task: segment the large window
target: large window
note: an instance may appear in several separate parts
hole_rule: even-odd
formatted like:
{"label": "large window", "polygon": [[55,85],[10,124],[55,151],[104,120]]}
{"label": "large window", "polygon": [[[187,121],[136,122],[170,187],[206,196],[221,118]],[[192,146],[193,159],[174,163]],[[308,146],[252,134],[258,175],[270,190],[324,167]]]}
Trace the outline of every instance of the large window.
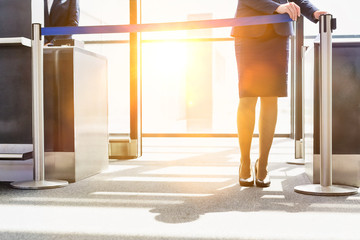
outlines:
{"label": "large window", "polygon": [[[233,42],[230,36],[230,28],[217,29],[148,33],[142,34],[143,125],[143,133],[236,133],[236,113],[238,100],[237,79],[237,73]],[[108,34],[110,35],[76,36],[79,40],[94,41],[121,40],[117,43],[107,44],[86,44],[87,48],[107,56],[109,61],[109,113],[110,133],[129,133],[129,55],[128,34]],[[183,0],[179,1],[159,0],[142,0],[141,18],[143,23],[155,23],[207,19],[230,18],[234,16],[237,0]],[[100,2],[96,0],[81,1],[81,25],[94,25],[129,24],[129,0],[104,0]],[[353,27],[359,25],[360,19],[355,18],[359,3],[355,0],[346,0],[346,5],[334,0],[312,0],[315,5],[334,14],[338,19],[338,28],[334,34],[359,34],[360,30]],[[289,97],[279,99],[279,115],[276,133],[290,133],[290,117],[290,90]],[[306,20],[305,29],[305,35],[316,35],[318,31],[318,26]]]}
{"label": "large window", "polygon": [[[344,0],[340,2],[335,0],[311,0],[319,9],[327,11],[333,15],[337,20],[337,28],[334,32],[335,35],[360,35],[360,28],[358,27],[360,24],[360,19],[358,16],[358,10],[360,6],[360,2],[357,0]],[[319,32],[318,24],[317,26],[309,21],[306,21],[305,28],[305,35],[317,35]]]}
{"label": "large window", "polygon": [[[86,48],[106,56],[108,60],[109,112],[109,133],[129,133],[130,120],[129,116],[130,108],[129,91],[130,87],[129,80],[130,76],[129,71],[129,34],[103,34],[101,35],[84,35],[74,36],[76,38],[87,42]],[[95,0],[85,0],[80,2],[80,9],[81,13],[80,20],[80,25],[84,26],[91,25],[106,25],[129,24],[129,0],[105,0],[101,1]],[[121,43],[116,43],[110,44],[105,41],[111,41],[113,40],[117,40]],[[99,42],[104,42],[104,44],[99,44]]]}
{"label": "large window", "polygon": [[[183,31],[160,33],[143,33],[143,58],[143,132],[149,133],[236,133],[236,119],[238,99],[237,70],[234,49],[234,44],[230,36],[231,28]],[[219,1],[199,0],[195,1],[189,0],[176,1],[158,0],[142,0],[142,23],[165,22],[210,19],[233,18],[238,1],[228,0]],[[280,98],[279,121],[277,133],[290,133],[290,98]],[[174,41],[174,39],[190,39],[187,41]],[[157,41],[161,39],[171,39],[167,42]],[[206,41],[197,41],[200,39],[206,39]],[[214,39],[214,41],[207,41],[208,39]]]}

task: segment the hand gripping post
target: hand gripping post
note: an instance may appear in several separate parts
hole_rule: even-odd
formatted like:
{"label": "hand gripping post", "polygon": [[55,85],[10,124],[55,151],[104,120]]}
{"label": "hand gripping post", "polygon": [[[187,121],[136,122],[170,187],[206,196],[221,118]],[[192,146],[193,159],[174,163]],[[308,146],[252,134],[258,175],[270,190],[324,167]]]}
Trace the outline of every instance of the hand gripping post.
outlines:
{"label": "hand gripping post", "polygon": [[43,96],[43,42],[41,38],[41,24],[32,24],[32,94],[32,117],[33,151],[34,173],[34,181],[18,182],[11,183],[12,187],[20,189],[47,189],[61,187],[68,185],[68,182],[55,180],[49,181],[45,181],[45,172],[44,149],[44,119]]}
{"label": "hand gripping post", "polygon": [[356,194],[358,193],[357,188],[337,185],[332,185],[332,32],[336,27],[336,19],[333,19],[331,14],[320,15],[320,87],[320,155],[320,184],[313,184],[294,187],[295,192],[303,194],[323,196],[344,196]]}

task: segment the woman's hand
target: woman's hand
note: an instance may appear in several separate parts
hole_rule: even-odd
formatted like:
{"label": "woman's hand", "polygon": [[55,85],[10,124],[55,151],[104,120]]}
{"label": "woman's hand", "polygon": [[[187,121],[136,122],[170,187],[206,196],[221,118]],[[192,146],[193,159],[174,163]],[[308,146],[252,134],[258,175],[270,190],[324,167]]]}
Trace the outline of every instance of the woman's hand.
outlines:
{"label": "woman's hand", "polygon": [[314,14],[313,13],[315,19],[319,20],[319,17],[324,14],[328,14],[328,12],[324,11],[315,11]]}
{"label": "woman's hand", "polygon": [[281,4],[276,10],[276,12],[280,14],[284,14],[287,13],[290,17],[292,20],[296,21],[298,16],[299,18],[301,14],[301,12],[300,7],[296,4],[292,2],[289,3],[283,4]]}

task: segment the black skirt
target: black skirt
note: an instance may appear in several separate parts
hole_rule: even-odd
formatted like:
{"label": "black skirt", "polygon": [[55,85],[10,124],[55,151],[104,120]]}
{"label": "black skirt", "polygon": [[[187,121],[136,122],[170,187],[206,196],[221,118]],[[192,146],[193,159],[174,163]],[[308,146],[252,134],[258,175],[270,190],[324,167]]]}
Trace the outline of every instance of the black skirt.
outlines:
{"label": "black skirt", "polygon": [[287,91],[288,67],[289,45],[289,37],[277,35],[270,24],[265,34],[258,38],[235,38],[235,49],[238,69],[239,89],[239,97],[287,97]]}

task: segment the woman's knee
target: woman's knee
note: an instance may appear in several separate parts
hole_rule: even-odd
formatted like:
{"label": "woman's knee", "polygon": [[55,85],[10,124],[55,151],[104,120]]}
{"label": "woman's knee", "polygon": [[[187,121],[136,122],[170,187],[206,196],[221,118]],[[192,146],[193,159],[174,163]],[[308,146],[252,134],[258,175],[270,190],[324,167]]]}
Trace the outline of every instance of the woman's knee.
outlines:
{"label": "woman's knee", "polygon": [[262,97],[260,98],[261,104],[261,106],[268,107],[266,108],[271,107],[273,107],[271,108],[277,107],[278,101],[278,97]]}
{"label": "woman's knee", "polygon": [[239,103],[239,108],[246,109],[256,110],[255,109],[257,101],[258,98],[256,97],[242,97],[244,98],[240,98]]}

